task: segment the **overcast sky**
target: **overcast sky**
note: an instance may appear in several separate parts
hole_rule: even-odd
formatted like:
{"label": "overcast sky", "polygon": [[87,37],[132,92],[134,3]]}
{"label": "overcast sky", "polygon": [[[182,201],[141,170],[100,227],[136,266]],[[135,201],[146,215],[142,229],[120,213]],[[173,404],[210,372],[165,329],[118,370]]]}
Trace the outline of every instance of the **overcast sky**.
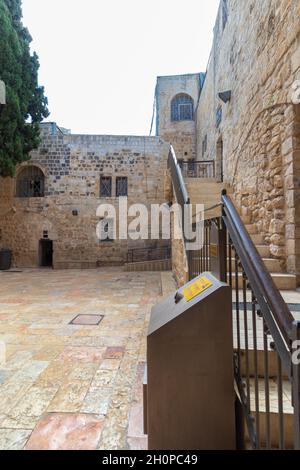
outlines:
{"label": "overcast sky", "polygon": [[219,0],[23,0],[24,24],[28,27],[33,39],[33,49],[38,53],[41,67],[39,77],[40,82],[45,88],[51,114],[48,120],[55,121],[63,127],[71,129],[73,133],[149,135],[151,120],[156,76],[199,72],[205,71],[211,47],[213,29]]}

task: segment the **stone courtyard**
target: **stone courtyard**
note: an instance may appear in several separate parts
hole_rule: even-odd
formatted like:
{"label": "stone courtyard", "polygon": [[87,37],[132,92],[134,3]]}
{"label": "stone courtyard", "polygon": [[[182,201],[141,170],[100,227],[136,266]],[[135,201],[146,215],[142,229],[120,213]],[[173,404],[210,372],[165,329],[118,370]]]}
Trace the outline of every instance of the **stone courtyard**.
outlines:
{"label": "stone courtyard", "polygon": [[146,335],[151,308],[161,297],[174,289],[172,273],[127,273],[115,268],[108,269],[55,271],[46,269],[26,270],[15,272],[0,273],[0,341],[6,345],[6,359],[0,367],[0,449],[137,449],[148,447],[143,433],[142,388],[146,357]]}

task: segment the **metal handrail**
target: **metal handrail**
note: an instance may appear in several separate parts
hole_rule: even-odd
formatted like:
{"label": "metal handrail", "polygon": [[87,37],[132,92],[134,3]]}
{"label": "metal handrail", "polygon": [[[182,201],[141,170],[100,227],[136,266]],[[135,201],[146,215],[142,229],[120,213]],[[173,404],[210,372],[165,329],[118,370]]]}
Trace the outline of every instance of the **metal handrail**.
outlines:
{"label": "metal handrail", "polygon": [[182,207],[185,204],[189,204],[190,200],[179,164],[173,147],[171,145],[169,151],[168,163],[168,167],[171,171],[171,175],[174,188],[177,201]]}
{"label": "metal handrail", "polygon": [[[274,318],[279,328],[281,333],[285,340],[289,349],[290,343],[292,340],[292,332],[294,319],[292,315],[264,264],[232,201],[224,190],[222,197],[223,207],[223,219],[230,235],[232,238],[236,249],[242,261],[244,269],[248,277],[252,287],[259,301],[261,308],[265,308],[265,312],[267,317],[271,314]],[[273,337],[277,336],[276,331],[272,331]]]}
{"label": "metal handrail", "polygon": [[183,176],[190,178],[215,178],[215,160],[179,160],[178,163],[181,169]]}

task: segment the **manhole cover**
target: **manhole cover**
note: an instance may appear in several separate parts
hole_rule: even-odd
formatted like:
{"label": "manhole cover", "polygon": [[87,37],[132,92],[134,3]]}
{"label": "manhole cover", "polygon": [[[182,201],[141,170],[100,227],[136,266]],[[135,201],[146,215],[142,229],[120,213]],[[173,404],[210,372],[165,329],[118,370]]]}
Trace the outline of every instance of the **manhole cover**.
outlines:
{"label": "manhole cover", "polygon": [[102,315],[90,315],[78,314],[70,323],[70,324],[77,325],[99,325],[102,320],[103,320],[104,316]]}

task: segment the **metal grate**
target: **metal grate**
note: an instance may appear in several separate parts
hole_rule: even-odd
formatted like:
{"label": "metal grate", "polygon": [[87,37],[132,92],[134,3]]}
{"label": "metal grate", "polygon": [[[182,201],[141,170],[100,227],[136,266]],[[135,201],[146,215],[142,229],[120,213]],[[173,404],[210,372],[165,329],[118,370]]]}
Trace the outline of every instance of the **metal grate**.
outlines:
{"label": "metal grate", "polygon": [[112,179],[111,177],[101,176],[100,179],[100,197],[111,197],[112,195]]}
{"label": "metal grate", "polygon": [[174,121],[193,120],[194,118],[194,111],[193,113],[194,104],[193,99],[189,95],[183,94],[179,94],[174,97],[171,104],[171,120]]}
{"label": "metal grate", "polygon": [[128,181],[127,177],[117,177],[116,180],[116,196],[118,197],[127,196],[128,194]]}
{"label": "metal grate", "polygon": [[45,180],[43,172],[38,168],[34,166],[30,166],[23,169],[19,174],[17,178],[17,182],[16,193],[17,197],[25,198],[36,197],[44,197],[44,180]]}
{"label": "metal grate", "polygon": [[80,314],[76,316],[69,324],[74,325],[85,325],[96,326],[100,324],[104,317],[103,315],[98,315],[90,314],[92,315],[84,314]]}

